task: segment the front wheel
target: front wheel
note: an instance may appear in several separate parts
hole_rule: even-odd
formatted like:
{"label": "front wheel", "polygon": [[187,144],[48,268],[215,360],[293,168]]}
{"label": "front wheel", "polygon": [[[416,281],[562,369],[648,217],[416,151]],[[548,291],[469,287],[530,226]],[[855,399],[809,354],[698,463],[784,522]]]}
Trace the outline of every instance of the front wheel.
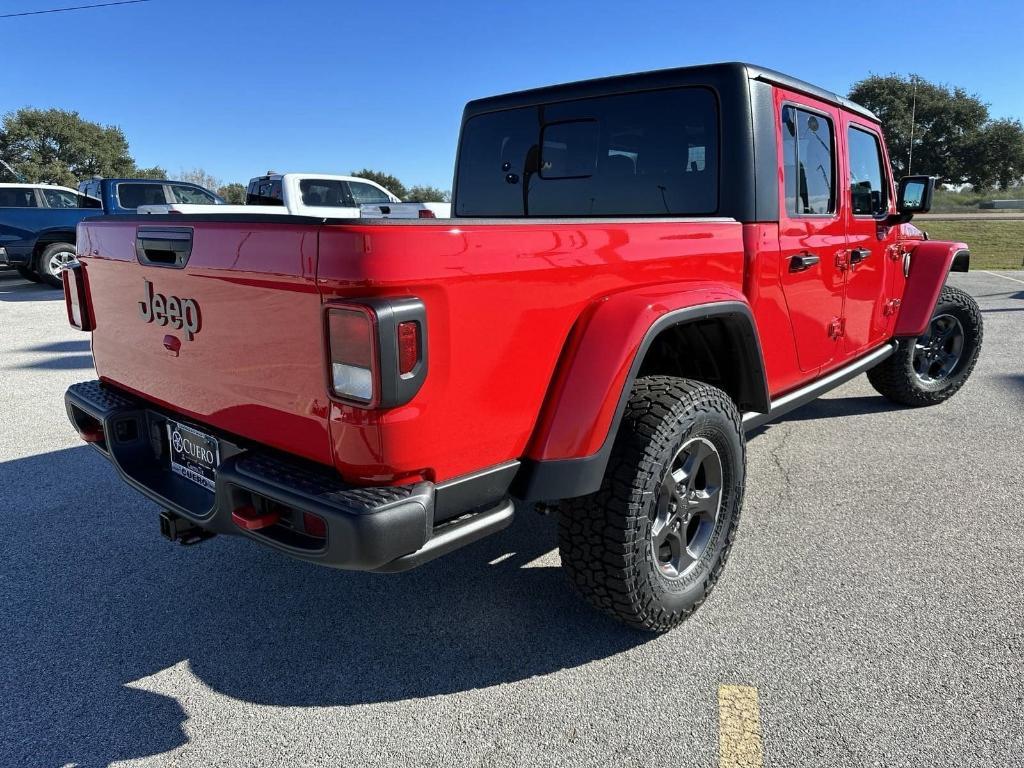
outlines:
{"label": "front wheel", "polygon": [[893,402],[910,406],[926,406],[943,402],[957,392],[964,384],[972,373],[982,346],[983,324],[981,312],[973,298],[962,290],[946,285],[942,290],[930,323],[924,334],[916,339],[900,339],[896,352],[867,373],[869,381],[878,392]]}
{"label": "front wheel", "polygon": [[699,382],[664,376],[640,378],[635,384],[616,437],[601,488],[595,494],[565,501],[560,507],[559,546],[562,563],[576,589],[594,606],[633,627],[662,633],[678,625],[703,603],[721,574],[738,525],[745,480],[745,443],[738,411],[726,392]]}
{"label": "front wheel", "polygon": [[66,243],[53,243],[46,247],[40,254],[36,264],[36,271],[41,278],[43,282],[54,287],[62,287],[62,272],[65,265],[74,260],[76,253],[75,245]]}

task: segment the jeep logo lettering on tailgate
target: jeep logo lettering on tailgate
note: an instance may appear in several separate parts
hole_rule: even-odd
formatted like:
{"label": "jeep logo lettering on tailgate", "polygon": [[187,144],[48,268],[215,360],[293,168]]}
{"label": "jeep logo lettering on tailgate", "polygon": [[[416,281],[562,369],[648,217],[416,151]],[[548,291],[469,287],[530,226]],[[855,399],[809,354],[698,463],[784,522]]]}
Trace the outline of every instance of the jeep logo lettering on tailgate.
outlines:
{"label": "jeep logo lettering on tailgate", "polygon": [[201,328],[201,317],[198,303],[193,299],[184,299],[174,296],[167,296],[153,291],[153,284],[145,279],[144,292],[145,296],[143,301],[139,302],[139,314],[146,323],[154,322],[160,326],[169,326],[175,329],[184,329],[187,339],[191,341]]}

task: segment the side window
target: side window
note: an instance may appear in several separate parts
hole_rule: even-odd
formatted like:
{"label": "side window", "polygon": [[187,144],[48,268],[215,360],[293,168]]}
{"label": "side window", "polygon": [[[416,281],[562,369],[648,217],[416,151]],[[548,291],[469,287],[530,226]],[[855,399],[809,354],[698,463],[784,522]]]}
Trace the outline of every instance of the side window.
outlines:
{"label": "side window", "polygon": [[0,187],[0,207],[37,207],[37,202],[33,188],[23,187]]}
{"label": "side window", "polygon": [[98,209],[102,208],[102,204],[99,199],[82,194],[77,195],[79,208]]}
{"label": "side window", "polygon": [[78,208],[78,202],[77,195],[71,192],[63,190],[45,188],[42,190],[47,207],[52,208]]}
{"label": "side window", "polygon": [[348,189],[348,184],[340,180],[318,179],[301,179],[299,185],[303,205],[314,207],[352,207],[356,205]]}
{"label": "side window", "polygon": [[171,183],[170,187],[176,202],[186,204],[194,204],[209,205],[216,204],[216,200],[213,195],[205,190],[193,186],[172,184]]}
{"label": "side window", "polygon": [[831,120],[824,116],[787,105],[782,108],[781,122],[786,210],[792,216],[834,214],[836,210],[834,147],[834,134]]}
{"label": "side window", "polygon": [[132,209],[145,205],[160,205],[168,203],[164,190],[164,184],[158,183],[123,182],[117,185],[117,197],[121,208]]}
{"label": "side window", "polygon": [[851,199],[853,215],[879,215],[888,211],[888,186],[883,164],[883,157],[878,139],[873,133],[850,126],[848,133]]}
{"label": "side window", "polygon": [[372,185],[360,182],[352,181],[349,184],[352,196],[355,200],[356,204],[368,204],[387,203],[391,202],[390,198],[382,191]]}

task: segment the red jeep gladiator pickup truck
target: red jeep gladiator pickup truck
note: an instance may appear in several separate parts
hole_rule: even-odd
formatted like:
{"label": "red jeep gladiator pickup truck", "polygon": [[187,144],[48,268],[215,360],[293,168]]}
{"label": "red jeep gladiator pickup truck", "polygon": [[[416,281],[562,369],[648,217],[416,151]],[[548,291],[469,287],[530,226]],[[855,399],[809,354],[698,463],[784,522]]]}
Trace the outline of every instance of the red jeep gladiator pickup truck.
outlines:
{"label": "red jeep gladiator pickup truck", "polygon": [[450,219],[362,220],[232,214],[102,217],[80,224],[77,261],[64,274],[69,320],[89,333],[99,381],[73,385],[65,396],[70,421],[131,485],[161,506],[163,534],[190,544],[216,533],[239,534],[307,561],[348,569],[401,572],[508,526],[517,499],[557,508],[561,558],[575,586],[593,605],[634,626],[661,632],[675,626],[703,602],[722,572],[739,520],[745,477],[745,433],[861,373],[887,398],[913,407],[941,402],[965,384],[983,339],[981,317],[971,297],[945,284],[948,271],[969,266],[966,245],[928,240],[907,221],[930,206],[931,179],[911,176],[894,186],[879,121],[871,112],[832,93],[775,72],[744,64],[716,64],[580,82],[473,101],[464,110]]}

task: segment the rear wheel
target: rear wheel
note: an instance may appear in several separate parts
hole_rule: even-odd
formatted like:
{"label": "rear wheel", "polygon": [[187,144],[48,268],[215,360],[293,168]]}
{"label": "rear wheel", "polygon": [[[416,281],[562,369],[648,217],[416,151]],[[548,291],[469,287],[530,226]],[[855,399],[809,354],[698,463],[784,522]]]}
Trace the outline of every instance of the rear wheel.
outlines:
{"label": "rear wheel", "polygon": [[32,282],[40,282],[42,278],[33,270],[28,267],[22,266],[14,267],[20,276]]}
{"label": "rear wheel", "polygon": [[56,287],[62,287],[62,278],[61,274],[65,265],[74,259],[76,254],[75,245],[67,243],[53,243],[46,247],[40,254],[36,263],[36,271],[44,283]]}
{"label": "rear wheel", "polygon": [[660,376],[637,380],[625,411],[600,490],[588,496],[565,501],[560,508],[560,552],[563,565],[577,590],[595,607],[630,625],[650,631],[664,632],[678,625],[703,603],[721,574],[738,524],[745,478],[745,446],[739,412],[723,391],[700,382]]}
{"label": "rear wheel", "polygon": [[983,339],[983,323],[980,310],[972,297],[962,290],[946,285],[942,290],[932,318],[924,334],[916,339],[901,339],[896,352],[866,374],[871,384],[880,393],[896,403],[912,406],[926,406],[942,402],[957,392],[968,379],[976,363]]}

